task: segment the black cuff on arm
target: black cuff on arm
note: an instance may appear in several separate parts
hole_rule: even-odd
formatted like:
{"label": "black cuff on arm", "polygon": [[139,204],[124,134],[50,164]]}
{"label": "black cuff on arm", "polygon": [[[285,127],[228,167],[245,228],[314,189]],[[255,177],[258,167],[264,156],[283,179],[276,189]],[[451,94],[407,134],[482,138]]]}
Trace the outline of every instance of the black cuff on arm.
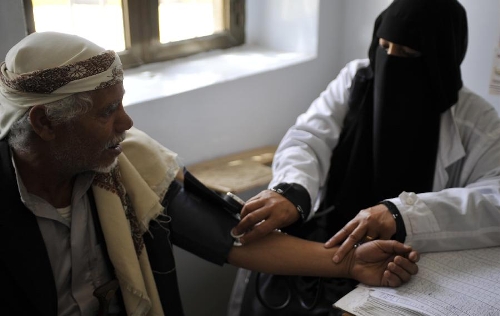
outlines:
{"label": "black cuff on arm", "polygon": [[306,189],[302,186],[298,184],[294,183],[280,183],[272,188],[271,190],[281,195],[290,201],[296,208],[300,216],[300,220],[284,229],[285,233],[288,228],[290,228],[293,226],[300,225],[304,223],[307,219],[310,213],[311,209],[311,200],[309,194]]}
{"label": "black cuff on arm", "polygon": [[398,241],[403,243],[405,241],[406,237],[406,230],[404,222],[400,213],[398,209],[392,202],[388,201],[381,201],[383,202],[379,203],[384,205],[388,208],[396,222],[396,232],[391,238]]}
{"label": "black cuff on arm", "polygon": [[233,245],[233,239],[230,234],[231,229],[238,224],[238,220],[216,203],[204,197],[187,190],[185,186],[178,185],[174,190],[170,189],[162,204],[166,207],[166,213],[172,218],[170,223],[172,242],[179,247],[215,264],[222,265],[226,262],[227,256]]}

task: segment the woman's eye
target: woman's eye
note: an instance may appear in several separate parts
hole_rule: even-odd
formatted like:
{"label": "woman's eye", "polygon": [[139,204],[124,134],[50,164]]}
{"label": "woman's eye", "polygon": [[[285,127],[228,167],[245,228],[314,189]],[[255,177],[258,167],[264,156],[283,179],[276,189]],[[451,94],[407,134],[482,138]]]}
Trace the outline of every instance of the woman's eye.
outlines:
{"label": "woman's eye", "polygon": [[422,56],[421,55],[421,53],[417,51],[404,49],[403,48],[403,52],[405,56],[413,58],[418,57]]}

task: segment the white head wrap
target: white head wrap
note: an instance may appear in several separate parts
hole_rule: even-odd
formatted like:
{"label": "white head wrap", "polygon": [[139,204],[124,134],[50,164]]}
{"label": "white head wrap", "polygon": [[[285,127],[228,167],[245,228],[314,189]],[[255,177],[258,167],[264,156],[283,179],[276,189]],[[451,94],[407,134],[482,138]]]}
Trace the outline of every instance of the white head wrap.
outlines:
{"label": "white head wrap", "polygon": [[122,65],[118,55],[113,51],[105,49],[83,38],[74,35],[52,32],[31,33],[7,52],[5,62],[0,64],[0,139],[4,138],[12,125],[31,107],[35,105],[48,103],[62,99],[76,93],[105,88],[123,81],[123,74]]}

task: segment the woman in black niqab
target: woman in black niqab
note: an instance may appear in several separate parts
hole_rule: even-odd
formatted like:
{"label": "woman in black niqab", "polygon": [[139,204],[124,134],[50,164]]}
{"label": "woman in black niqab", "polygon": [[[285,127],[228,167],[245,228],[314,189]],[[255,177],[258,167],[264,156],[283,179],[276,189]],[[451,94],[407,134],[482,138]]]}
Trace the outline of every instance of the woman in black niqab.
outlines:
{"label": "woman in black niqab", "polygon": [[[342,228],[363,209],[379,204],[383,200],[396,197],[404,190],[417,193],[432,191],[439,139],[441,114],[457,102],[462,83],[460,65],[465,55],[467,43],[467,22],[465,10],[456,0],[396,0],[376,19],[372,42],[369,49],[370,65],[357,71],[350,88],[349,109],[344,120],[339,142],[332,153],[330,170],[322,204],[319,211],[334,208],[331,212],[308,221],[292,232],[303,238],[325,241]],[[295,277],[292,284],[297,297],[291,295],[277,311],[264,306],[264,302],[272,302],[277,296],[280,303],[286,294],[280,282],[266,276],[254,289],[254,280],[249,283],[242,306],[245,315],[337,315],[338,311],[332,310],[332,304],[353,289],[357,282],[350,279],[330,279],[319,282],[315,279]],[[410,48],[420,53],[412,57],[390,55],[379,43],[380,39]],[[254,292],[265,298],[253,299]],[[304,304],[304,297],[308,303]]]}
{"label": "woman in black niqab", "polygon": [[[350,109],[345,119],[338,146],[333,150],[326,193],[323,203],[323,208],[336,207],[328,219],[328,231],[333,234],[342,227],[362,209],[375,205],[385,199],[396,197],[403,191],[419,193],[432,191],[439,138],[441,114],[457,102],[458,92],[462,87],[460,65],[465,56],[467,44],[467,20],[464,8],[455,0],[396,0],[377,17],[369,53],[370,65],[358,71],[352,84],[349,102]],[[378,44],[381,39],[419,51],[418,57],[405,57],[390,55]]]}

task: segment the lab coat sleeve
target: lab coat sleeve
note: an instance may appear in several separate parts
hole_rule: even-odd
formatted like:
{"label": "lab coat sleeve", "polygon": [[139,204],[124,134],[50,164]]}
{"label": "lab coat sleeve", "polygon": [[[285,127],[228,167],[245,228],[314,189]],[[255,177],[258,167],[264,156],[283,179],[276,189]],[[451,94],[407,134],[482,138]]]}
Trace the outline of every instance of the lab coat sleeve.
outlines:
{"label": "lab coat sleeve", "polygon": [[[406,227],[407,237],[405,242],[422,252],[457,250],[496,246],[500,246],[500,122],[496,110],[479,97],[470,92],[462,91],[454,115],[454,127],[458,132],[458,141],[463,147],[463,153],[460,158],[442,169],[446,181],[441,188],[436,188],[435,192],[417,194],[409,192],[403,192],[399,197],[389,200],[397,206],[401,213]],[[453,139],[441,140],[449,151],[454,151]],[[445,153],[440,157],[446,157]]]}
{"label": "lab coat sleeve", "polygon": [[272,187],[281,182],[296,183],[302,185],[308,192],[311,198],[311,210],[309,218],[313,216],[319,205],[321,197],[321,190],[324,185],[330,166],[330,159],[332,151],[337,144],[342,127],[344,118],[348,109],[347,102],[352,81],[357,70],[368,65],[368,60],[354,60],[341,70],[339,74],[310,106],[307,111],[298,117],[295,124],[287,132],[277,148],[273,162],[273,178],[268,187]]}

